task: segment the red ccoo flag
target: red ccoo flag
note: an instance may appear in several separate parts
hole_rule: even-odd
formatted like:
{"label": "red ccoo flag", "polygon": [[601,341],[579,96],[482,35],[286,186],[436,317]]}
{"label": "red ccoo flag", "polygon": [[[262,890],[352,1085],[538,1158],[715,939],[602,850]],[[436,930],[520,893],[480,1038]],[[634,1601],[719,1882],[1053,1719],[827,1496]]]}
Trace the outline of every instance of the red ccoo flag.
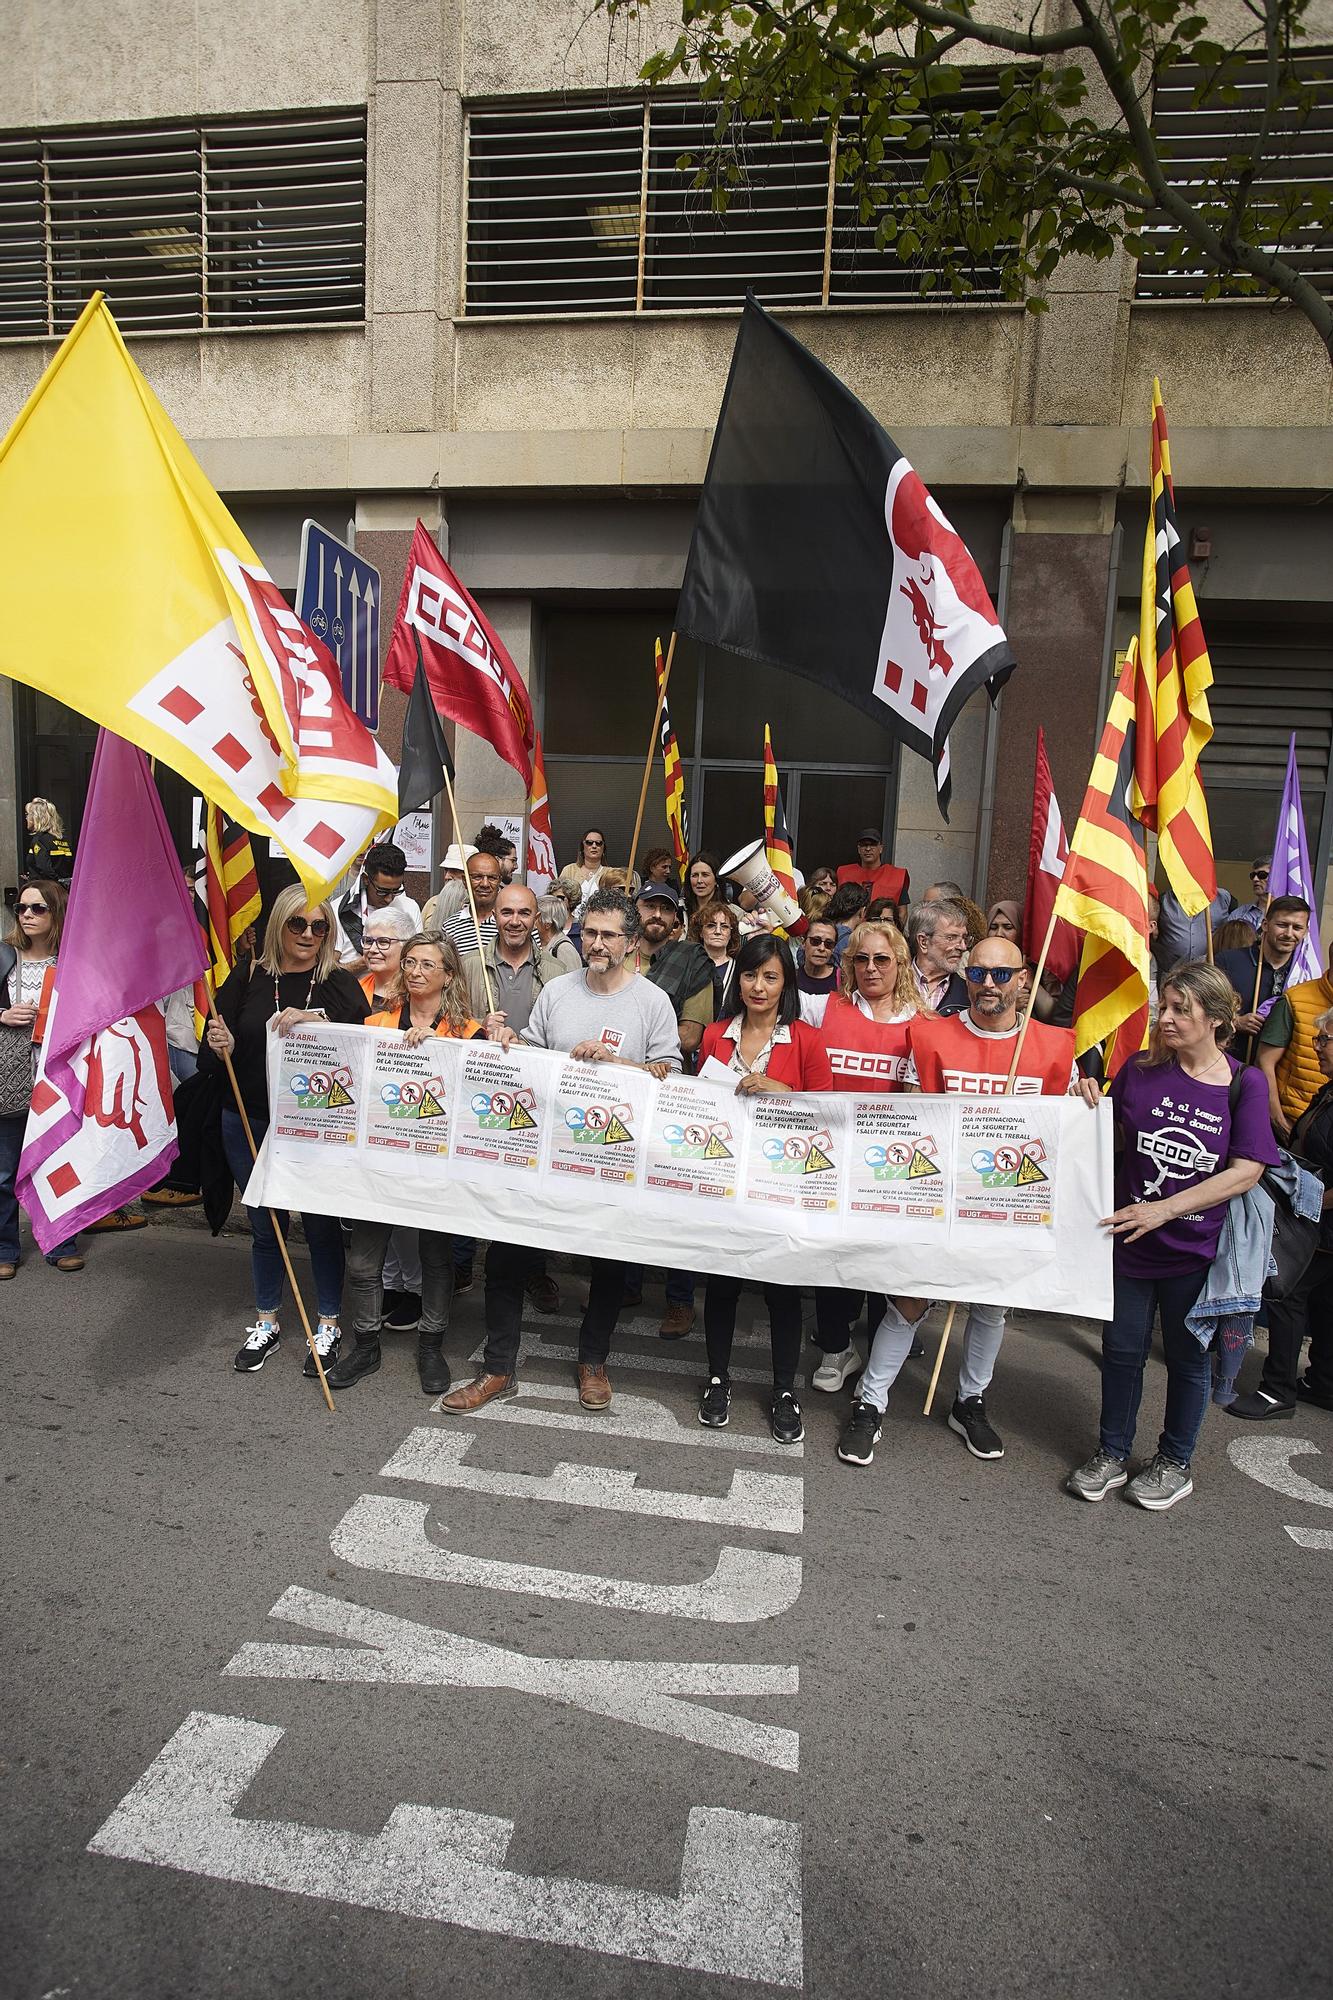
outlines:
{"label": "red ccoo flag", "polygon": [[[1039,959],[1053,917],[1056,892],[1064,875],[1068,846],[1047,757],[1043,728],[1039,725],[1037,735],[1033,816],[1030,839],[1028,879],[1023,918],[1023,950],[1033,964]],[[1047,969],[1063,983],[1073,976],[1079,961],[1079,936],[1063,917],[1056,921],[1045,959]]]}
{"label": "red ccoo flag", "polygon": [[426,676],[437,710],[460,726],[482,737],[531,785],[535,729],[528,693],[513,663],[489,622],[440,554],[424,525],[418,521],[408,560],[393,633],[383,672],[384,682],[410,693],[416,669],[418,636]]}

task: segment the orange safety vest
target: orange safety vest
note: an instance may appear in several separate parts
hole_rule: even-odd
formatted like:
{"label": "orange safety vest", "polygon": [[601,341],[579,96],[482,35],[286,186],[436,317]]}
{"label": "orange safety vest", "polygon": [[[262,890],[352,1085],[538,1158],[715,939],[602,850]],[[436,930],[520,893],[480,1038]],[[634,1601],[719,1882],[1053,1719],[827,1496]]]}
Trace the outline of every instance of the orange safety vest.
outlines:
{"label": "orange safety vest", "polygon": [[1291,1009],[1293,1021],[1292,1036],[1276,1067],[1276,1080],[1281,1108],[1292,1123],[1307,1109],[1314,1096],[1327,1080],[1317,1061],[1312,1044],[1314,1023],[1318,1016],[1333,1007],[1333,981],[1325,974],[1317,979],[1299,983],[1286,989],[1284,996]]}
{"label": "orange safety vest", "polygon": [[[921,1015],[909,1025],[908,1041],[922,1091],[933,1094],[959,1092],[987,1095],[1004,1095],[1016,1036],[973,1032],[964,1015],[944,1017]],[[1069,1089],[1074,1059],[1073,1031],[1031,1021],[1024,1039],[1019,1070],[1014,1082],[1014,1095],[1064,1095]]]}
{"label": "orange safety vest", "polygon": [[916,1016],[894,1023],[881,1023],[863,1014],[859,1008],[834,992],[827,1001],[821,1030],[837,1090],[877,1095],[902,1089],[908,1062],[908,1032]]}

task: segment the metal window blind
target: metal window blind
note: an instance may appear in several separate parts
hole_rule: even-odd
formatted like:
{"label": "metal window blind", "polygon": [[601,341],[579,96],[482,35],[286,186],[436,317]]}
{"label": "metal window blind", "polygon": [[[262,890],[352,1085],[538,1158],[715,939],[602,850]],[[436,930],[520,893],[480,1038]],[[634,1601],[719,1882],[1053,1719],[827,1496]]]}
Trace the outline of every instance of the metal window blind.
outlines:
{"label": "metal window blind", "polygon": [[1215,679],[1208,696],[1215,732],[1202,760],[1205,784],[1266,792],[1275,804],[1281,795],[1291,734],[1295,732],[1303,795],[1312,832],[1327,782],[1333,748],[1333,647],[1293,628],[1230,622],[1209,644]]}
{"label": "metal window blind", "polygon": [[[739,175],[723,211],[679,161],[708,155],[715,112],[696,99],[656,98],[473,107],[469,113],[465,311],[472,316],[733,309],[751,288],[766,305],[880,304],[918,299],[921,268],[876,245],[874,220],[862,221],[855,191],[837,179],[836,156],[819,130],[791,126],[777,139],[768,125],[755,122],[736,129],[727,142]],[[975,270],[976,297],[999,298],[999,273],[989,265]],[[968,108],[996,95],[993,79],[981,75],[964,86]],[[924,162],[906,149],[890,170],[899,179],[922,174]],[[844,121],[838,144],[855,137],[852,121]]]}
{"label": "metal window blind", "polygon": [[[1204,80],[1201,70],[1183,65],[1171,70],[1159,81],[1154,101],[1153,124],[1170,184],[1191,200],[1201,203],[1210,222],[1221,224],[1235,174],[1228,162],[1247,153],[1260,127],[1265,81],[1263,57],[1256,55],[1240,66],[1236,102],[1195,104],[1192,99]],[[1302,51],[1295,59],[1302,83],[1314,93],[1314,104],[1307,113],[1290,108],[1278,112],[1270,148],[1283,156],[1266,161],[1255,181],[1257,214],[1271,229],[1264,239],[1325,293],[1333,288],[1333,226],[1292,228],[1287,225],[1286,199],[1297,183],[1317,183],[1333,192],[1333,50]],[[1171,232],[1165,222],[1149,224],[1135,285],[1138,298],[1189,299],[1202,297],[1213,274],[1168,257],[1166,245]]]}
{"label": "metal window blind", "polygon": [[351,324],[365,319],[366,116],[359,110],[212,122],[72,130],[0,137],[0,339],[59,336],[68,330],[92,291],[101,288],[125,331],[202,331]]}

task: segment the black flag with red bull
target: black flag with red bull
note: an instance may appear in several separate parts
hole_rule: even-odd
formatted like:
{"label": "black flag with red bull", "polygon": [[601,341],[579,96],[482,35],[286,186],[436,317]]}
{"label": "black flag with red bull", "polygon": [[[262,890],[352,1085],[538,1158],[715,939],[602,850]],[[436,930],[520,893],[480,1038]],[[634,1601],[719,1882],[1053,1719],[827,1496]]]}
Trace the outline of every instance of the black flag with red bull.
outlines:
{"label": "black flag with red bull", "polygon": [[677,632],[810,678],[888,728],[935,765],[940,809],[947,815],[949,793],[948,735],[958,712],[980,686],[994,696],[1016,663],[974,559],[905,457],[875,418],[825,366],[750,298],[744,307],[677,609]]}

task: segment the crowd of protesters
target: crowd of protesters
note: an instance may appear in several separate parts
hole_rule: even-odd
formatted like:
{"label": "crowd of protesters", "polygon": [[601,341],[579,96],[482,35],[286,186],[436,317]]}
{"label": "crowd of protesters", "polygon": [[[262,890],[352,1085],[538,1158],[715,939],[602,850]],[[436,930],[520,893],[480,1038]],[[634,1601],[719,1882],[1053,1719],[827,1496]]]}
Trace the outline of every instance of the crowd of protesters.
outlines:
{"label": "crowd of protesters", "polygon": [[[488,825],[471,845],[447,849],[438,892],[421,909],[405,890],[406,856],[389,841],[375,845],[338,898],[311,906],[298,886],[277,894],[260,937],[220,988],[195,1071],[192,1014],[177,1007],[172,1072],[214,1096],[222,1161],[240,1190],[269,1121],[266,1051],[270,1032],[317,1020],[399,1030],[411,1045],[434,1035],[524,1043],[668,1075],[710,1060],[733,1071],[738,1092],[952,1090],[1078,1095],[1095,1106],[1102,1085],[1074,1063],[1074,980],[1042,979],[1010,1074],[1036,968],[1024,955],[1020,904],[1002,897],[983,912],[956,881],[932,882],[917,899],[872,826],[855,836],[856,861],[813,867],[799,889],[804,935],[790,942],[711,854],[649,849],[633,876],[609,863],[605,832],[587,828],[574,861],[541,896],[517,878],[514,842]],[[1117,1142],[1113,1315],[1103,1328],[1101,1416],[1096,1450],[1068,1478],[1069,1492],[1093,1502],[1120,1487],[1147,1510],[1166,1510],[1192,1491],[1191,1463],[1210,1399],[1251,1420],[1290,1416],[1300,1398],[1333,1410],[1333,1212],[1322,1222],[1319,1248],[1297,1284],[1267,1308],[1268,1355],[1249,1395],[1217,1395],[1218,1348],[1207,1332],[1206,1303],[1229,1212],[1290,1149],[1316,1174],[1333,1169],[1333,965],[1317,979],[1289,980],[1311,916],[1300,897],[1267,898],[1268,863],[1256,860],[1246,906],[1222,894],[1208,918],[1189,919],[1168,892],[1153,895],[1152,1041],[1109,1087]],[[332,1389],[344,1391],[380,1368],[384,1335],[416,1331],[420,1386],[445,1412],[466,1413],[515,1392],[524,1308],[558,1311],[561,1292],[542,1252],[497,1240],[486,1248],[484,1358],[475,1379],[454,1387],[443,1349],[453,1296],[472,1285],[475,1243],[449,1233],[303,1214],[317,1306],[314,1346]],[[59,942],[71,851],[48,801],[28,807],[29,869],[0,960],[0,1277],[13,1279],[21,1261],[15,1179]],[[815,1391],[850,1394],[836,1453],[850,1467],[871,1464],[898,1374],[915,1354],[931,1287],[924,1269],[920,1297],[884,1297],[817,1286],[814,1292]],[[739,1279],[675,1269],[664,1259],[664,1340],[692,1333],[702,1284],[705,1364],[697,1416],[710,1428],[728,1424]],[[642,1304],[644,1272],[591,1247],[576,1370],[581,1404],[600,1411],[613,1399],[608,1366],[621,1313]],[[950,1426],[979,1460],[1002,1459],[1005,1447],[986,1407],[1006,1328],[1002,1306],[967,1306]],[[253,1375],[281,1345],[286,1216],[249,1209],[255,1316],[233,1365]],[[768,1415],[775,1440],[794,1444],[805,1435],[797,1387],[805,1317],[798,1287],[763,1285],[773,1363]],[[1144,1370],[1158,1323],[1166,1367],[1166,1412],[1155,1450],[1131,1473]],[[47,1254],[62,1273],[84,1268],[74,1239]],[[168,1185],[145,1201],[190,1202],[195,1192]],[[864,1360],[853,1335],[864,1305],[869,1339]],[[107,1227],[140,1227],[142,1215],[117,1211]],[[237,1102],[219,1088],[225,1066],[235,1074]]]}

